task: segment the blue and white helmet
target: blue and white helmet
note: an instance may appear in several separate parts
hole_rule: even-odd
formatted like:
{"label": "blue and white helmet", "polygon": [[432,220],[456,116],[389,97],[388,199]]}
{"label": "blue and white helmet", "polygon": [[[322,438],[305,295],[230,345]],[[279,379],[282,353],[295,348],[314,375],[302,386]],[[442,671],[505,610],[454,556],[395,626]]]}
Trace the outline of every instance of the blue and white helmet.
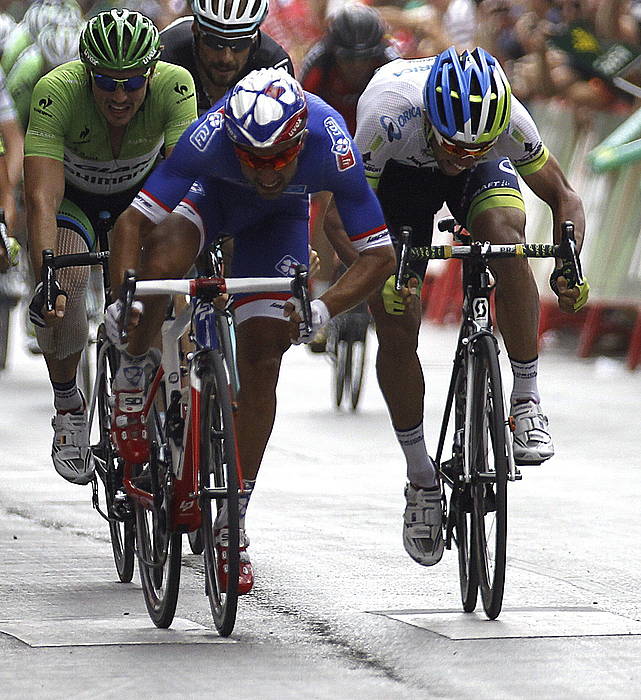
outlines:
{"label": "blue and white helmet", "polygon": [[307,125],[307,105],[302,86],[283,68],[264,68],[251,72],[237,83],[229,93],[225,103],[224,112],[226,129],[231,140],[240,145],[262,148],[267,148],[291,139],[302,133]]}

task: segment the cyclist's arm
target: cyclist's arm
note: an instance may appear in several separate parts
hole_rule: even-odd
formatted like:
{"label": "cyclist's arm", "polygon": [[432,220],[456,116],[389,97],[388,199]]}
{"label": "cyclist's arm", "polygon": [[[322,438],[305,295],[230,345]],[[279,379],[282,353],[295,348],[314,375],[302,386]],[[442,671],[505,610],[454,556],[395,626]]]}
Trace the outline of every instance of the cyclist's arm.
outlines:
{"label": "cyclist's arm", "polygon": [[56,215],[64,195],[65,184],[64,171],[64,165],[61,160],[40,156],[27,156],[24,161],[25,203],[29,250],[34,273],[37,280],[40,275],[42,251],[48,248],[56,250],[57,238]]}
{"label": "cyclist's arm", "polygon": [[536,195],[548,204],[552,210],[554,222],[554,241],[558,244],[561,240],[561,224],[565,221],[570,220],[574,223],[577,248],[580,252],[583,242],[585,226],[585,216],[581,199],[571,186],[561,169],[557,160],[550,154],[542,167],[529,175],[521,172],[523,179]]}
{"label": "cyclist's arm", "polygon": [[137,269],[143,239],[155,226],[154,222],[133,206],[129,206],[118,218],[111,233],[110,251],[110,269],[112,300],[117,300],[125,269]]}

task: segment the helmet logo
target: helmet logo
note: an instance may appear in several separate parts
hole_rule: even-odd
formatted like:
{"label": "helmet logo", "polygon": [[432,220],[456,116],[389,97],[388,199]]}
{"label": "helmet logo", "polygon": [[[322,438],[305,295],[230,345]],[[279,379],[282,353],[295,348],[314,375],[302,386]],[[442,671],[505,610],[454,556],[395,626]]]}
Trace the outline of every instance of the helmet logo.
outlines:
{"label": "helmet logo", "polygon": [[282,86],[272,83],[264,92],[264,94],[276,100],[286,91]]}

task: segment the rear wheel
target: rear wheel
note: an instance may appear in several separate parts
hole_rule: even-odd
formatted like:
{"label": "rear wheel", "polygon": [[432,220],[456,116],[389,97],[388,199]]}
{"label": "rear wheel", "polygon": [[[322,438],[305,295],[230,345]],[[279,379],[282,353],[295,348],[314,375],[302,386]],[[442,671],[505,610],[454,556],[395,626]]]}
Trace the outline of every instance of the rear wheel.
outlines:
{"label": "rear wheel", "polygon": [[503,397],[497,350],[494,339],[482,335],[476,341],[472,350],[473,374],[471,431],[470,442],[472,453],[472,462],[475,471],[472,487],[474,522],[474,539],[478,565],[479,583],[484,609],[489,619],[494,619],[499,615],[502,605],[505,578],[507,523],[507,476],[508,466],[505,439],[505,423]]}
{"label": "rear wheel", "polygon": [[351,374],[351,346],[346,340],[340,339],[340,335],[336,341],[336,350],[334,370],[334,394],[336,406],[340,407],[342,403],[346,384],[346,378]]}
{"label": "rear wheel", "polygon": [[4,369],[6,365],[7,354],[9,338],[9,333],[10,313],[14,304],[10,302],[7,298],[0,296],[0,370]]}
{"label": "rear wheel", "polygon": [[[200,480],[202,524],[201,528],[204,554],[206,589],[215,626],[222,636],[230,635],[235,624],[238,595],[238,582],[240,562],[239,543],[239,474],[230,384],[232,380],[228,366],[220,352],[214,350],[201,355],[199,368],[201,379],[201,445]],[[216,542],[216,516],[225,508],[228,533],[227,548],[223,559],[223,552]]]}
{"label": "rear wheel", "polygon": [[[99,327],[98,334],[96,378],[98,378],[97,405],[99,428],[99,443],[92,448],[97,472],[104,486],[111,541],[115,565],[120,581],[126,583],[132,581],[134,565],[135,519],[131,504],[124,492],[122,485],[123,469],[124,465],[116,454],[111,435],[111,421],[113,401],[112,384],[117,365],[117,351],[111,346],[106,346],[104,325]],[[101,347],[105,347],[105,352],[101,353]]]}

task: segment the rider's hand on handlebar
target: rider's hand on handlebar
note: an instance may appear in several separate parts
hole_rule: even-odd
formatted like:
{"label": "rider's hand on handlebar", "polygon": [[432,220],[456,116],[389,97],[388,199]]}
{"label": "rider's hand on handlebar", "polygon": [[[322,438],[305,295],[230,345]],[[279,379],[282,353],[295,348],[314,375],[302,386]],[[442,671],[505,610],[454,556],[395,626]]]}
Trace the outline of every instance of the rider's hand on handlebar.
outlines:
{"label": "rider's hand on handlebar", "polygon": [[[123,301],[119,299],[107,307],[105,311],[105,328],[108,339],[115,346],[119,348],[126,347],[120,341],[120,321],[122,314]],[[132,302],[129,323],[126,329],[128,333],[138,325],[143,312],[143,305],[141,301],[136,300]]]}
{"label": "rider's hand on handlebar", "polygon": [[284,316],[288,318],[290,322],[290,337],[292,344],[310,343],[313,339],[318,331],[330,320],[330,313],[325,303],[319,299],[312,300],[310,304],[312,331],[307,334],[302,317],[300,301],[292,296],[286,303],[284,309]]}
{"label": "rider's hand on handlebar", "polygon": [[417,277],[411,276],[398,293],[395,289],[395,275],[391,275],[386,281],[382,289],[381,295],[383,300],[384,307],[387,313],[393,315],[403,315],[412,298],[420,294],[420,282]]}
{"label": "rider's hand on handlebar", "polygon": [[558,302],[560,309],[568,313],[574,313],[579,311],[587,303],[589,294],[590,287],[587,279],[583,277],[581,283],[569,289],[567,281],[563,276],[557,277]]}
{"label": "rider's hand on handlebar", "polygon": [[45,310],[46,295],[43,283],[39,282],[36,286],[29,307],[29,317],[32,323],[37,326],[43,328],[57,323],[64,317],[66,306],[67,294],[55,281],[52,286],[52,296],[54,300],[54,309],[50,311]]}
{"label": "rider's hand on handlebar", "polygon": [[578,312],[588,301],[590,286],[585,276],[583,276],[580,282],[573,287],[569,287],[568,280],[563,274],[563,270],[558,268],[553,271],[550,280],[550,286],[558,298],[559,308],[565,312],[570,313]]}

